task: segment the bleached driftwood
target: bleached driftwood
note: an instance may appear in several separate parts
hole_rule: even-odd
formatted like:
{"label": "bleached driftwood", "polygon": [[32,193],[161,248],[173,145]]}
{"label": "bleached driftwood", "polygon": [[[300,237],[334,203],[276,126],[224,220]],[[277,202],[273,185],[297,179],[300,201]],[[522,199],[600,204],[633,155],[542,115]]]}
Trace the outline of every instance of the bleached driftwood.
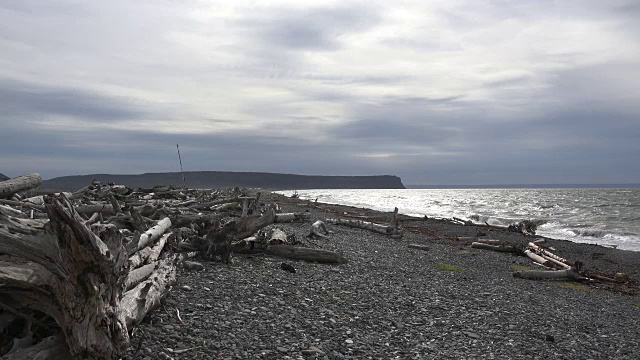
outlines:
{"label": "bleached driftwood", "polygon": [[281,229],[277,228],[272,228],[267,236],[267,243],[270,245],[286,244],[289,242],[287,234]]}
{"label": "bleached driftwood", "polygon": [[157,243],[152,247],[146,247],[138,251],[133,255],[129,259],[129,268],[132,269],[139,267],[145,263],[149,263],[153,262],[157,260],[165,245],[168,239],[172,234],[168,233],[161,236]]}
{"label": "bleached driftwood", "polygon": [[343,225],[350,227],[363,229],[371,231],[382,234],[388,235],[392,237],[402,237],[402,228],[397,225],[395,226],[383,225],[370,222],[362,220],[352,219],[345,219],[333,218],[325,220],[334,224]]}
{"label": "bleached driftwood", "polygon": [[282,223],[298,221],[306,221],[310,219],[310,213],[308,212],[304,212],[300,213],[277,213],[275,217],[275,223]]}
{"label": "bleached driftwood", "polygon": [[20,176],[7,180],[0,182],[0,199],[4,198],[8,198],[17,193],[35,188],[41,184],[43,180],[40,174],[35,173]]}
{"label": "bleached driftwood", "polygon": [[157,264],[151,263],[140,267],[131,271],[126,279],[125,284],[125,291],[130,290],[145,280],[152,274],[155,269]]}
{"label": "bleached driftwood", "polygon": [[[31,204],[36,205],[44,205],[44,195],[40,195],[32,197],[31,197],[21,200],[22,202]],[[68,198],[72,197],[72,193],[67,192],[63,192],[61,193],[56,193],[53,195],[58,196],[63,195]]]}
{"label": "bleached driftwood", "polygon": [[476,242],[481,243],[492,245],[504,245],[505,243],[503,241],[494,239],[477,239]]}
{"label": "bleached driftwood", "polygon": [[171,226],[171,221],[168,217],[161,220],[154,226],[141,235],[138,241],[137,246],[137,250],[141,250],[161,237],[161,235],[165,233]]}
{"label": "bleached driftwood", "polygon": [[570,267],[574,265],[568,260],[554,254],[544,249],[537,245],[533,242],[529,242],[528,244],[528,248],[540,255],[546,257],[550,260],[559,264],[563,264],[566,268],[566,266]]}
{"label": "bleached driftwood", "polygon": [[139,324],[147,313],[158,307],[168,288],[176,283],[176,265],[177,257],[173,255],[159,263],[157,268],[149,278],[149,279],[139,284],[134,288],[125,293],[120,304],[118,315],[123,317],[128,329],[135,325]]}
{"label": "bleached driftwood", "polygon": [[430,250],[430,248],[429,247],[425,245],[415,244],[408,244],[407,246],[414,249],[426,251]]}
{"label": "bleached driftwood", "polygon": [[310,238],[313,237],[323,238],[327,238],[327,236],[330,232],[328,231],[325,223],[319,220],[312,224],[310,232],[310,233],[306,236]]}
{"label": "bleached driftwood", "polygon": [[[96,359],[114,359],[123,355],[128,343],[127,329],[122,318],[114,309],[118,308],[121,288],[117,283],[126,273],[126,254],[122,246],[110,248],[84,225],[82,219],[70,209],[66,209],[56,198],[46,205],[50,221],[44,225],[39,221],[10,219],[0,214],[0,253],[9,254],[0,256],[0,283],[13,291],[2,294],[21,306],[40,311],[54,318],[65,336],[66,342],[72,355],[79,358]],[[77,289],[84,289],[80,294]]]}
{"label": "bleached driftwood", "polygon": [[550,269],[557,269],[556,265],[545,258],[533,252],[529,249],[525,250],[523,253],[533,261],[537,263]]}
{"label": "bleached driftwood", "polygon": [[230,203],[238,203],[242,201],[237,197],[232,197],[234,198],[229,198],[212,201],[204,203],[198,203],[191,206],[191,208],[201,210],[208,210],[212,208],[213,206],[225,204]]}

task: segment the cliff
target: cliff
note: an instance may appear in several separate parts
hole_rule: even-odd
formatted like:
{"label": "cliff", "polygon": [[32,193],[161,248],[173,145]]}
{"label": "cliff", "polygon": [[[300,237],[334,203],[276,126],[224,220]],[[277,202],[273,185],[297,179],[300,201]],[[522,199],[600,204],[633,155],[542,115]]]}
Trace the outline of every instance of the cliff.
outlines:
{"label": "cliff", "polygon": [[[214,188],[239,186],[269,189],[275,190],[294,189],[300,190],[305,189],[405,189],[399,177],[387,175],[377,176],[315,176],[271,173],[200,171],[199,172],[185,172],[187,186],[191,188]],[[148,173],[136,175],[122,175],[96,174],[59,177],[44,181],[39,189],[49,191],[73,191],[88,185],[95,179],[104,183],[111,182],[128,186],[135,189],[140,187],[147,188],[157,185],[182,185],[182,178],[180,173]]]}

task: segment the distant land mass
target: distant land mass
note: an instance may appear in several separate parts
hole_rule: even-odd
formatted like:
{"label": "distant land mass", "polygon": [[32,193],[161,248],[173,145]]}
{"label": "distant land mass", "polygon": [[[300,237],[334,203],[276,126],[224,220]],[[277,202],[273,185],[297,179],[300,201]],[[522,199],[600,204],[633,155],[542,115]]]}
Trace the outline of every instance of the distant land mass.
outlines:
{"label": "distant land mass", "polygon": [[[247,187],[280,190],[326,189],[405,189],[399,177],[390,175],[368,176],[318,176],[287,174],[250,172],[196,171],[198,172],[185,172],[186,184],[188,188],[198,188]],[[156,185],[174,185],[180,187],[183,183],[181,173],[175,172],[171,173],[149,173],[134,175],[121,175],[101,174],[79,175],[59,177],[44,181],[39,190],[46,191],[73,191],[89,185],[94,179],[103,183],[111,182],[133,188],[150,188]]]}
{"label": "distant land mass", "polygon": [[511,188],[518,189],[526,189],[530,188],[535,189],[542,189],[546,188],[550,189],[559,188],[640,188],[640,183],[632,183],[628,184],[502,184],[480,185],[406,185],[406,188],[411,189],[507,189]]}
{"label": "distant land mass", "polygon": [[10,179],[9,177],[1,173],[0,174],[0,181],[2,181]]}

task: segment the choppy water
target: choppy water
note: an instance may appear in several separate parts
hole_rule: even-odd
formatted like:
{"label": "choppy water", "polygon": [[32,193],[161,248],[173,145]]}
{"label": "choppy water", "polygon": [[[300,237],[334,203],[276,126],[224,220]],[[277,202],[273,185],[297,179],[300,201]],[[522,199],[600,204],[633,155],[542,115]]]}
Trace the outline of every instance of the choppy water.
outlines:
{"label": "choppy water", "polygon": [[[497,225],[506,225],[526,219],[544,220],[544,224],[538,227],[536,234],[552,238],[605,245],[616,245],[621,249],[640,251],[640,189],[437,189],[331,190],[304,190],[298,191],[301,198],[313,200],[317,198],[319,202],[365,207],[377,210],[390,211],[396,206],[402,214],[446,218],[457,217],[469,220],[475,215],[479,217],[475,222]],[[293,191],[282,191],[286,195],[291,195]]]}

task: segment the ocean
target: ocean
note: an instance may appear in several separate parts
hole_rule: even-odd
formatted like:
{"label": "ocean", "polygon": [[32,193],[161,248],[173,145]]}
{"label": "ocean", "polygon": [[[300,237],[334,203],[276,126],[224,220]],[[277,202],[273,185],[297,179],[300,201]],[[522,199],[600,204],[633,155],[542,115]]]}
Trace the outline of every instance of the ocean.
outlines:
{"label": "ocean", "polygon": [[[299,198],[322,202],[370,208],[375,210],[392,211],[395,207],[399,207],[399,212],[408,215],[447,218],[455,217],[480,223],[505,226],[522,220],[539,220],[544,223],[538,226],[537,235],[576,242],[616,246],[620,249],[640,251],[640,188],[535,188],[527,189],[509,188],[507,189],[383,189],[379,190],[359,189],[334,189],[298,190]],[[280,191],[289,197],[294,191]]]}

